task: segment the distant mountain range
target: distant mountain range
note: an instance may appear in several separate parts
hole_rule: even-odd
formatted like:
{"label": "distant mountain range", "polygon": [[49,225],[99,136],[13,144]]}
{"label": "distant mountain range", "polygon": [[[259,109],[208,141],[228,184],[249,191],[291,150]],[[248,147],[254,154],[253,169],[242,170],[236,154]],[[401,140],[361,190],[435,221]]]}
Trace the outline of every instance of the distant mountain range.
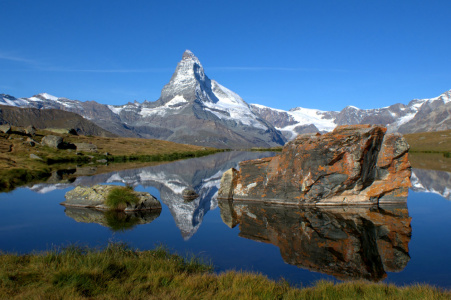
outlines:
{"label": "distant mountain range", "polygon": [[417,132],[438,131],[451,129],[451,90],[437,97],[429,99],[416,99],[411,101],[406,105],[399,103],[383,108],[363,110],[353,106],[348,106],[340,111],[323,111],[298,107],[286,111],[272,108],[256,104],[251,104],[253,110],[283,133],[285,137],[289,140],[293,139],[297,134],[327,131],[332,131],[337,125],[366,124],[380,124],[388,127],[389,132],[412,133]]}
{"label": "distant mountain range", "polygon": [[393,132],[408,133],[451,129],[451,90],[435,98],[410,101],[407,105],[399,103],[383,108],[365,110],[349,106],[340,111],[323,111],[299,107],[286,111],[255,104],[248,105],[240,96],[207,77],[199,60],[188,49],[184,54],[168,84],[163,87],[160,98],[153,102],[130,102],[124,105],[106,105],[91,101],[84,102],[51,95],[44,93],[27,98],[18,98],[0,93],[0,105],[46,109],[57,109],[76,113],[93,122],[107,131],[122,136],[160,139],[189,144],[228,148],[269,147],[282,145],[300,133],[330,131],[338,125],[371,123],[385,125]]}

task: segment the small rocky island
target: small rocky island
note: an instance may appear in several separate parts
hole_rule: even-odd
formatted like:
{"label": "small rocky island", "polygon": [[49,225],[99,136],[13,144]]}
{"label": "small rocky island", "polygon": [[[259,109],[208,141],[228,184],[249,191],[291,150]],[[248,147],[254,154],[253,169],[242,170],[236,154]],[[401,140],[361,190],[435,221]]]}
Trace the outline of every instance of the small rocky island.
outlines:
{"label": "small rocky island", "polygon": [[[65,194],[66,201],[62,202],[61,205],[72,207],[76,207],[93,208],[99,210],[111,210],[111,207],[106,204],[108,195],[114,190],[122,187],[114,185],[95,185],[91,187],[76,186],[76,188],[70,191]],[[137,198],[136,202],[127,202],[118,210],[123,210],[124,212],[128,212],[148,210],[161,210],[161,204],[158,199],[146,192],[141,192],[131,191]]]}
{"label": "small rocky island", "polygon": [[411,168],[408,158],[409,145],[400,134],[386,134],[386,128],[374,125],[346,125],[337,127],[334,131],[324,134],[308,134],[300,135],[294,140],[285,145],[280,155],[273,157],[241,162],[239,171],[232,168],[225,172],[221,180],[221,185],[218,195],[218,199],[227,199],[301,205],[374,205],[406,202],[410,183]]}

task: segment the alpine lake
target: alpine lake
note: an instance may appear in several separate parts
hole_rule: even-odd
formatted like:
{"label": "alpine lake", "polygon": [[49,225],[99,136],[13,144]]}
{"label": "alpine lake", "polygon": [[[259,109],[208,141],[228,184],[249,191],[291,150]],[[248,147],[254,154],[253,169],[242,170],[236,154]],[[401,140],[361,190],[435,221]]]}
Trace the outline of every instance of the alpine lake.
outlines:
{"label": "alpine lake", "polygon": [[[0,193],[0,251],[19,254],[39,252],[70,245],[103,247],[112,242],[124,242],[134,249],[147,250],[162,245],[181,255],[194,255],[212,263],[216,272],[239,270],[257,272],[275,280],[283,278],[295,286],[308,286],[321,279],[337,281],[360,279],[404,285],[423,283],[450,289],[451,282],[451,173],[424,169],[412,169],[412,187],[409,191],[407,205],[384,207],[299,207],[240,202],[236,203],[216,199],[222,174],[231,167],[237,168],[240,161],[272,156],[272,152],[243,152],[233,151],[157,165],[89,176],[90,167],[78,167],[67,172],[86,174],[65,181],[64,172],[56,173],[46,182],[19,188],[7,193]],[[162,203],[162,210],[157,212],[126,214],[102,212],[90,209],[62,207],[65,193],[77,186],[91,186],[96,184],[132,185],[135,190],[149,192]],[[183,200],[182,193],[185,188],[195,189],[199,197],[191,201]]]}

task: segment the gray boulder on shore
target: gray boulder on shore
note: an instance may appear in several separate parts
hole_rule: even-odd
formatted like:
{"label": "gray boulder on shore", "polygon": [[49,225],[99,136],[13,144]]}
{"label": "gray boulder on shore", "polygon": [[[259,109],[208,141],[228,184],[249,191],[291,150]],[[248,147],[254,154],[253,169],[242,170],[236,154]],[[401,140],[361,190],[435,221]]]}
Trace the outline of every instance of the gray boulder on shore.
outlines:
{"label": "gray boulder on shore", "polygon": [[54,148],[61,148],[61,147],[63,143],[63,138],[58,136],[52,135],[48,135],[44,137],[43,137],[41,142],[42,144],[43,145],[48,146]]}
{"label": "gray boulder on shore", "polygon": [[2,132],[8,134],[11,132],[11,126],[8,124],[2,124],[4,125],[0,125],[0,132]]}
{"label": "gray boulder on shore", "polygon": [[[110,209],[105,203],[109,193],[114,189],[119,187],[115,185],[95,185],[91,187],[86,187],[78,186],[65,194],[66,201],[62,202],[61,205],[67,206],[93,208],[100,210],[108,210]],[[146,210],[161,209],[161,204],[158,199],[146,192],[139,192],[133,191],[139,199],[138,203],[134,204],[132,203],[128,204],[124,210],[125,212],[130,211]]]}

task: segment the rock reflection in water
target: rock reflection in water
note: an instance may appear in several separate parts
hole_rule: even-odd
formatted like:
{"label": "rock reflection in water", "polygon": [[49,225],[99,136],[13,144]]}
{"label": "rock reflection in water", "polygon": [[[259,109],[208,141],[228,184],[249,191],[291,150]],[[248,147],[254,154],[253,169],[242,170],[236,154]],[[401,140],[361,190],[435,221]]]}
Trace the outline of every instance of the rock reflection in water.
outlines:
{"label": "rock reflection in water", "polygon": [[125,231],[133,228],[137,225],[150,223],[160,216],[161,210],[127,212],[119,211],[100,211],[95,209],[85,208],[66,207],[65,214],[77,222],[90,223],[96,223],[109,228],[114,231]]}
{"label": "rock reflection in water", "polygon": [[282,258],[287,263],[334,276],[339,279],[363,279],[378,281],[386,277],[386,271],[397,272],[403,270],[410,259],[408,252],[408,246],[411,236],[410,218],[408,214],[407,206],[388,206],[383,208],[353,207],[326,207],[322,208],[277,206],[251,202],[234,202],[220,199],[219,204],[222,219],[227,226],[233,227],[239,224],[240,231],[239,236],[257,241],[274,244],[279,247]]}

